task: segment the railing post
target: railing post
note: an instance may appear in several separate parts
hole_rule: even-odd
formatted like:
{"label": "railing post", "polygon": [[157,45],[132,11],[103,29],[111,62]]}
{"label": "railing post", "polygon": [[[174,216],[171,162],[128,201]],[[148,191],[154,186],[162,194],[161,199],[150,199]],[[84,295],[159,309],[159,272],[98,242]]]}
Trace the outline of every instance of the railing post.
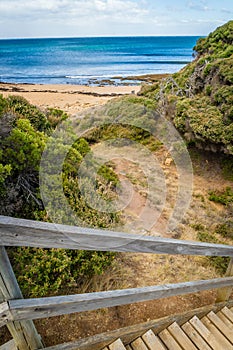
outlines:
{"label": "railing post", "polygon": [[[14,321],[7,324],[8,329],[10,332],[14,340],[16,345],[19,350],[34,350],[41,349],[44,347],[42,343],[41,338],[37,332],[33,322],[31,321]],[[5,248],[0,246],[0,302],[9,300],[14,299],[22,299],[23,297],[15,276]]]}
{"label": "railing post", "polygon": [[[219,289],[217,292],[216,302],[223,302],[228,301],[233,290],[233,285],[232,287],[228,287]],[[231,258],[230,262],[227,269],[225,276],[228,277],[229,277],[233,276],[233,258]]]}

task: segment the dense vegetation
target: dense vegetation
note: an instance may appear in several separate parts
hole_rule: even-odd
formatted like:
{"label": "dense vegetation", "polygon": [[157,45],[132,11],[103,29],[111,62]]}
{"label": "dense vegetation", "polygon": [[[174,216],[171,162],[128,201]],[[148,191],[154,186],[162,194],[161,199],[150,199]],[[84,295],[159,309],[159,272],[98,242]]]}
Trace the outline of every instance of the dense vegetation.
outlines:
{"label": "dense vegetation", "polygon": [[[49,220],[40,197],[39,186],[39,171],[41,156],[53,130],[60,122],[65,120],[69,117],[62,111],[55,109],[50,109],[44,113],[21,97],[11,96],[7,98],[0,97],[0,214],[17,217],[45,221]],[[25,294],[35,296],[55,292],[62,286],[73,285],[79,281],[82,276],[90,276],[97,273],[101,273],[105,267],[110,264],[115,256],[111,253],[74,251],[51,249],[18,248],[8,250],[22,289]],[[63,188],[66,196],[72,208],[86,225],[102,227],[111,227],[118,222],[118,214],[100,213],[87,205],[80,191],[77,176],[77,169],[84,156],[91,151],[88,142],[81,137],[71,146],[63,167]],[[98,183],[100,194],[104,192],[105,197],[112,196],[113,184],[117,184],[117,177],[111,168],[103,165],[98,174]],[[60,147],[65,147],[61,139]],[[56,221],[59,222],[59,216]]]}
{"label": "dense vegetation", "polygon": [[196,59],[178,72],[160,82],[150,86],[145,86],[141,93],[144,96],[156,102],[158,110],[173,121],[178,130],[182,133],[188,142],[196,145],[197,147],[216,152],[220,151],[233,156],[233,46],[233,20],[217,29],[207,37],[199,39],[194,49],[196,52]]}

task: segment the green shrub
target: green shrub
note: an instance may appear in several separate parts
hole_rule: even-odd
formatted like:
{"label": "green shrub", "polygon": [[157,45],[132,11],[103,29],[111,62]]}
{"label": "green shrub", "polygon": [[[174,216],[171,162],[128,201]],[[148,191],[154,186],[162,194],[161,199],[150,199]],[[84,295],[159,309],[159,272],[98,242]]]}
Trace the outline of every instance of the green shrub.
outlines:
{"label": "green shrub", "polygon": [[224,205],[228,205],[228,204],[233,202],[233,189],[230,187],[225,187],[227,188],[223,191],[211,191],[209,194],[209,200],[213,201],[217,203],[220,203]]}
{"label": "green shrub", "polygon": [[63,121],[67,119],[68,118],[68,114],[61,110],[56,108],[49,108],[47,112],[47,118],[52,128],[54,128]]}
{"label": "green shrub", "polygon": [[[46,213],[39,192],[39,171],[41,156],[47,142],[51,140],[50,136],[52,129],[68,117],[65,112],[55,109],[51,109],[45,114],[30,104],[23,97],[11,96],[6,99],[0,96],[0,116],[1,120],[0,141],[0,215],[9,215],[17,217],[38,220],[49,221],[50,219]],[[96,252],[72,251],[59,249],[9,248],[9,254],[20,285],[25,295],[30,296],[42,296],[56,293],[59,289],[72,284],[80,283],[84,275],[89,276],[102,273],[105,268],[111,264],[115,254],[103,252]],[[88,206],[80,190],[78,178],[78,168],[84,157],[91,149],[89,143],[83,138],[78,139],[71,147],[65,144],[62,133],[60,143],[57,138],[57,148],[53,151],[58,154],[66,148],[68,152],[63,167],[63,184],[64,192],[71,207],[85,225],[104,228],[110,228],[119,222],[119,213],[102,213]],[[97,178],[97,189],[102,197],[110,201],[113,195],[118,179],[112,168],[107,163],[100,168]],[[60,215],[66,214],[58,211],[53,218],[57,223],[61,221]],[[60,198],[58,196],[55,205],[60,206]],[[51,162],[49,171],[53,171]]]}
{"label": "green shrub", "polygon": [[223,237],[226,238],[224,237],[228,238],[233,239],[233,221],[231,220],[227,220],[226,222],[221,224],[217,225],[216,229],[216,233],[217,233]]}
{"label": "green shrub", "polygon": [[35,106],[30,104],[27,100],[20,96],[16,96],[12,95],[12,96],[7,97],[6,101],[7,103],[7,108],[19,118],[25,118],[29,120],[31,124],[36,130],[41,131],[48,131],[51,126],[49,122],[44,113],[43,113]]}
{"label": "green shrub", "polygon": [[[220,257],[210,256],[212,257],[207,257],[207,259],[211,265],[212,266],[222,275],[224,275],[225,274],[230,261],[230,258],[228,257]],[[202,242],[206,242],[211,243],[220,244],[223,243],[219,241],[215,236],[215,235],[208,232],[198,232],[197,235],[197,239]]]}
{"label": "green shrub", "polygon": [[225,178],[225,179],[233,181],[233,157],[231,156],[227,156],[229,157],[225,157],[222,161],[222,166],[223,174]]}
{"label": "green shrub", "polygon": [[61,287],[77,286],[80,283],[83,276],[90,277],[96,274],[100,274],[111,264],[114,259],[114,254],[109,252],[107,253],[92,251],[53,249],[25,248],[9,249],[10,260],[12,260],[15,272],[18,277],[18,281],[23,293],[27,297],[43,297],[41,296],[56,294]]}

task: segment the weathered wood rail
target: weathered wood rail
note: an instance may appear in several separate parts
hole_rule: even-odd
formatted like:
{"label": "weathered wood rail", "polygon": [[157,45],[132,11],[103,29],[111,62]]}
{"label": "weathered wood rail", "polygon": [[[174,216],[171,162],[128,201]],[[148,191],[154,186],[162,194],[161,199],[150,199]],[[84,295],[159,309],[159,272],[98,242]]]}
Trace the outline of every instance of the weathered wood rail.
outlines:
{"label": "weathered wood rail", "polygon": [[[57,248],[125,252],[139,252],[143,253],[192,255],[209,256],[225,256],[233,258],[233,246],[205,243],[139,235],[116,232],[33,221],[0,216],[0,303],[0,327],[6,324],[12,335],[17,349],[22,350],[31,350],[43,348],[43,344],[36,330],[32,320],[77,312],[93,310],[101,308],[129,304],[142,301],[151,300],[215,289],[219,289],[218,301],[223,301],[229,298],[233,286],[232,267],[232,258],[226,277],[208,280],[202,280],[173,284],[100,292],[55,297],[23,299],[5,250],[4,246],[23,246],[47,248]],[[14,344],[9,341],[9,349]]]}

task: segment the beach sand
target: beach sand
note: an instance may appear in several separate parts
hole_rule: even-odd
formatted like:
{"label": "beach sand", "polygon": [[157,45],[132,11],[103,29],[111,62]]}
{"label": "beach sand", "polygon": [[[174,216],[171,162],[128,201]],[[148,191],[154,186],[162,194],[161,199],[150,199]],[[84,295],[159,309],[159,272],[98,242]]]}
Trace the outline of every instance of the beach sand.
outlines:
{"label": "beach sand", "polygon": [[80,112],[84,109],[105,104],[110,99],[118,96],[135,94],[141,89],[140,85],[136,86],[93,86],[71,85],[51,85],[29,84],[0,83],[0,93],[5,97],[9,95],[15,95],[22,96],[28,100],[31,103],[43,109],[50,107],[62,109],[71,115],[74,115]]}

